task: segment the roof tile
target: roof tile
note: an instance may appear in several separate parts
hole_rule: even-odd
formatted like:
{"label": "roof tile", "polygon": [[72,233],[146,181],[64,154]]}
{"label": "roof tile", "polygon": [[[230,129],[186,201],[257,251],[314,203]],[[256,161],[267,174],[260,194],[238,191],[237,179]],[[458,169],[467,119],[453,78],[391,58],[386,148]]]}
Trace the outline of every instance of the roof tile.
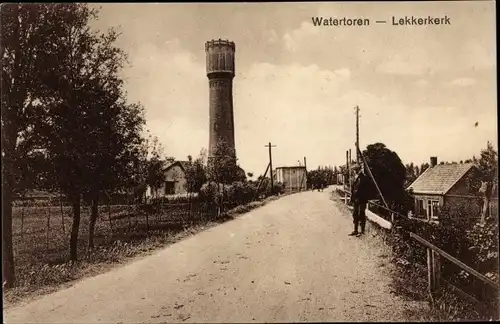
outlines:
{"label": "roof tile", "polygon": [[417,178],[407,189],[413,189],[413,193],[439,193],[444,194],[451,189],[454,184],[463,177],[468,170],[474,166],[473,162],[463,164],[443,164],[437,165],[428,169]]}

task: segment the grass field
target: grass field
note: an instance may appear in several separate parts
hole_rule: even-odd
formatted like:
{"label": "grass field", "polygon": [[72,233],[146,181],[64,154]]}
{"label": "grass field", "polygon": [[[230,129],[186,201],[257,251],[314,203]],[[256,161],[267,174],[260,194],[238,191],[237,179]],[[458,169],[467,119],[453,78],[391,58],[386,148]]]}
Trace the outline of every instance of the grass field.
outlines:
{"label": "grass field", "polygon": [[69,240],[72,222],[72,209],[68,206],[13,207],[13,243],[15,258],[17,287],[7,292],[5,296],[8,302],[13,302],[35,291],[83,277],[89,272],[96,272],[95,265],[117,263],[128,257],[157,248],[173,241],[188,228],[197,225],[207,224],[211,219],[210,214],[199,205],[185,203],[155,208],[149,213],[140,210],[135,206],[99,206],[99,215],[95,229],[95,250],[88,251],[88,228],[90,209],[87,205],[82,207],[78,246],[79,262],[74,264],[69,262]]}
{"label": "grass field", "polygon": [[99,216],[95,229],[95,247],[93,251],[88,251],[88,228],[90,207],[82,207],[78,247],[79,261],[75,263],[69,262],[69,238],[72,221],[72,211],[70,207],[15,207],[13,211],[13,238],[17,286],[4,292],[4,309],[41,294],[49,293],[73,282],[78,279],[100,273],[113,266],[124,262],[133,257],[176,242],[185,237],[230,219],[237,214],[242,214],[278,198],[274,196],[262,201],[258,201],[234,208],[216,221],[209,210],[196,203],[177,203],[163,206],[163,208],[155,206],[147,213],[136,206],[117,205],[99,207]]}

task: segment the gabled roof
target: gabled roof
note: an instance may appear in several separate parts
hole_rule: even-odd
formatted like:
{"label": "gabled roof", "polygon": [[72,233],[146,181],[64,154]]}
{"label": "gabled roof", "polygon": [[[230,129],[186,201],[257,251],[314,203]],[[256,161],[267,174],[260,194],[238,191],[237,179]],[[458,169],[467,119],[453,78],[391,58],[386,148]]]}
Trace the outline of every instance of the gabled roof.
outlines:
{"label": "gabled roof", "polygon": [[445,195],[471,168],[475,167],[475,163],[466,163],[464,164],[440,164],[433,167],[430,167],[423,172],[408,188],[413,190],[414,193],[433,194]]}
{"label": "gabled roof", "polygon": [[166,166],[164,170],[165,171],[169,170],[172,167],[178,165],[176,166],[180,166],[183,171],[185,171],[189,164],[189,161],[176,161]]}

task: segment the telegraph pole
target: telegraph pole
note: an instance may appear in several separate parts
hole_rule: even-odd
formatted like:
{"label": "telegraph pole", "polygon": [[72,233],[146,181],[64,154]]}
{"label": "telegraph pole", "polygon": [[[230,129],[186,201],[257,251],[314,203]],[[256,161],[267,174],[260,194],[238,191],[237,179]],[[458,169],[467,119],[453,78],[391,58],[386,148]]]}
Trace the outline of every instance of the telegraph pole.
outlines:
{"label": "telegraph pole", "polygon": [[[344,190],[346,191],[348,187],[350,182],[348,182],[350,177],[349,158],[349,152],[350,151],[346,150],[346,173],[344,179]],[[345,192],[344,195],[345,200],[345,204],[347,204],[347,192]],[[349,189],[350,191],[350,186]]]}
{"label": "telegraph pole", "polygon": [[272,147],[276,147],[276,145],[271,145],[271,142],[269,142],[269,144],[264,147],[269,147],[269,164],[270,172],[271,186],[271,190],[273,190],[273,186],[274,182],[273,177],[272,158]]}
{"label": "telegraph pole", "polygon": [[356,148],[356,160],[358,166],[360,164],[359,147],[359,106],[357,106],[355,107],[356,119],[356,144],[355,142]]}
{"label": "telegraph pole", "polygon": [[349,177],[349,190],[352,191],[352,173],[352,167],[351,163],[352,159],[351,149],[349,149],[348,152],[348,159],[349,165],[348,163]]}
{"label": "telegraph pole", "polygon": [[304,179],[306,183],[305,188],[306,192],[307,190],[307,167],[306,158],[304,155],[304,162],[305,176],[305,180],[304,178],[301,184],[301,186],[303,182],[304,184]]}

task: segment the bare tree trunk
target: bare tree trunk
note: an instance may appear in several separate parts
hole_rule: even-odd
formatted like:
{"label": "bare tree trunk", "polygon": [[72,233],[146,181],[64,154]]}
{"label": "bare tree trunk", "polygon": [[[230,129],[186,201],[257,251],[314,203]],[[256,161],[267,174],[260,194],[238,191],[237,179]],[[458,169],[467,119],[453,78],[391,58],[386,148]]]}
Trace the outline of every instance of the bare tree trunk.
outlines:
{"label": "bare tree trunk", "polygon": [[223,182],[222,187],[222,196],[221,205],[222,213],[226,212],[225,211],[225,186]]}
{"label": "bare tree trunk", "polygon": [[88,245],[89,253],[93,248],[94,250],[94,242],[95,226],[98,215],[98,194],[95,194],[91,202],[91,211],[89,221],[88,243]]}
{"label": "bare tree trunk", "polygon": [[157,222],[160,218],[160,216],[162,212],[164,209],[164,200],[163,198],[159,204],[159,210],[157,214],[156,215]]}
{"label": "bare tree trunk", "polygon": [[13,196],[9,186],[4,182],[8,182],[4,179],[2,179],[2,242],[3,283],[3,287],[10,288],[14,287],[16,278],[15,275],[15,269],[13,248],[12,235],[12,208]]}
{"label": "bare tree trunk", "polygon": [[129,201],[129,197],[127,192],[126,199],[127,208],[128,216],[128,229],[130,233],[132,225],[130,206]]}
{"label": "bare tree trunk", "polygon": [[24,234],[24,219],[25,211],[24,200],[22,204],[21,215],[21,242],[23,242]]}
{"label": "bare tree trunk", "polygon": [[489,215],[489,208],[491,197],[491,183],[487,182],[484,182],[482,186],[481,191],[483,195],[483,203],[481,215],[481,223],[484,223]]}
{"label": "bare tree trunk", "polygon": [[188,218],[192,226],[193,223],[193,220],[191,206],[191,192],[188,192],[188,203],[189,207],[188,214]]}
{"label": "bare tree trunk", "polygon": [[72,208],[73,206],[73,219],[70,240],[70,261],[77,261],[78,257],[78,239],[79,229],[81,214],[81,207],[80,196],[78,193],[73,199]]}
{"label": "bare tree trunk", "polygon": [[47,252],[49,250],[50,238],[50,225],[51,213],[51,209],[50,202],[49,202],[47,218],[47,227],[46,244],[46,248]]}
{"label": "bare tree trunk", "polygon": [[[146,233],[148,236],[149,232],[149,212],[147,211],[145,212],[146,224]],[[158,217],[158,213],[155,217],[156,217],[157,220],[159,216]]]}
{"label": "bare tree trunk", "polygon": [[[216,219],[217,217],[218,219],[221,213],[221,206],[222,198],[218,199],[216,199],[217,205]],[[220,184],[221,183],[217,182],[217,196],[220,197]]]}
{"label": "bare tree trunk", "polygon": [[113,231],[113,226],[111,216],[111,200],[110,195],[106,193],[108,200],[108,219],[111,231],[112,229]]}
{"label": "bare tree trunk", "polygon": [[62,228],[64,235],[65,233],[65,224],[64,213],[63,206],[62,195],[60,195],[60,204],[61,214]]}

